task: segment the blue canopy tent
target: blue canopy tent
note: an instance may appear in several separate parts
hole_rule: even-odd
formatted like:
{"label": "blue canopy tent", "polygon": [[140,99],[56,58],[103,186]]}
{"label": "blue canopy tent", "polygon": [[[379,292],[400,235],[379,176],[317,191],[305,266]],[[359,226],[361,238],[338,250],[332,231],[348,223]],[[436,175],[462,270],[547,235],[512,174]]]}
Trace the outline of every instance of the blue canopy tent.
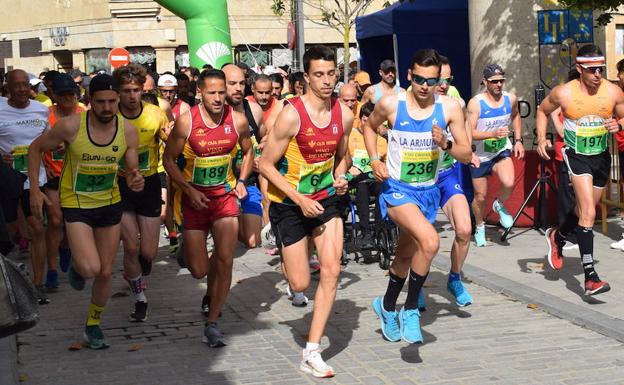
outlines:
{"label": "blue canopy tent", "polygon": [[397,65],[398,76],[400,83],[404,88],[408,88],[407,73],[413,53],[422,48],[435,48],[442,54],[448,57],[451,63],[455,80],[454,84],[459,90],[464,99],[469,99],[471,92],[470,52],[468,16],[468,0],[406,0],[402,3],[396,3],[385,9],[356,19],[356,36],[360,51],[360,67],[371,75],[371,80],[375,83],[379,81],[379,64],[385,59],[393,58]]}

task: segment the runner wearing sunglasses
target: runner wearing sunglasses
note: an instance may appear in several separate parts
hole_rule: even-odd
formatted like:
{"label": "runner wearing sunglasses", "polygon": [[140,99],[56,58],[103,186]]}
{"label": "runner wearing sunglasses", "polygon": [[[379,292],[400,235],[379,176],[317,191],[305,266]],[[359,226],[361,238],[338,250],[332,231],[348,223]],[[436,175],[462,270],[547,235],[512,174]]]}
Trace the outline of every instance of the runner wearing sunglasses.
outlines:
{"label": "runner wearing sunglasses", "polygon": [[[486,87],[485,91],[473,97],[469,102],[467,108],[467,123],[472,135],[476,148],[472,161],[473,166],[470,170],[473,182],[474,196],[472,207],[476,222],[475,241],[478,248],[486,245],[484,216],[487,190],[487,176],[493,173],[498,177],[500,184],[498,195],[494,201],[492,208],[499,216],[501,225],[505,228],[510,228],[514,220],[503,205],[504,201],[510,196],[515,181],[514,167],[511,157],[513,149],[513,155],[520,159],[524,158],[524,151],[520,116],[518,112],[517,97],[513,94],[503,91],[505,79],[505,73],[499,64],[490,64],[483,70],[483,83]],[[509,138],[511,125],[514,135],[513,145]]]}
{"label": "runner wearing sunglasses", "polygon": [[[565,237],[575,228],[585,279],[585,295],[594,295],[610,291],[610,285],[600,279],[594,268],[593,257],[593,228],[595,217],[595,208],[599,201],[609,178],[611,167],[611,155],[608,148],[609,134],[622,131],[624,112],[624,96],[618,86],[601,78],[605,68],[605,59],[599,47],[589,44],[579,48],[576,60],[576,69],[580,74],[580,78],[555,87],[540,105],[536,117],[536,124],[538,143],[537,153],[545,159],[551,159],[545,150],[553,145],[546,138],[547,116],[560,106],[564,117],[563,125],[565,146],[562,151],[576,197],[576,210],[571,210],[562,226],[547,230],[546,235],[548,246],[548,262],[553,269],[560,270],[563,264],[562,248],[565,243]],[[616,119],[612,118],[615,113]]]}

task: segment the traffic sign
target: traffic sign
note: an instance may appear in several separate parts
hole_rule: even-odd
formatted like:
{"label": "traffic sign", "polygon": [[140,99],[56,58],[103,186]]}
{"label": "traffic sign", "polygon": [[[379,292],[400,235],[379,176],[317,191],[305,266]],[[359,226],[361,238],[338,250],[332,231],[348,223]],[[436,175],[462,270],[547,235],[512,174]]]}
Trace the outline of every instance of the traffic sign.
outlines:
{"label": "traffic sign", "polygon": [[117,68],[129,64],[130,60],[130,54],[126,49],[122,48],[113,48],[109,53],[108,60],[112,67]]}

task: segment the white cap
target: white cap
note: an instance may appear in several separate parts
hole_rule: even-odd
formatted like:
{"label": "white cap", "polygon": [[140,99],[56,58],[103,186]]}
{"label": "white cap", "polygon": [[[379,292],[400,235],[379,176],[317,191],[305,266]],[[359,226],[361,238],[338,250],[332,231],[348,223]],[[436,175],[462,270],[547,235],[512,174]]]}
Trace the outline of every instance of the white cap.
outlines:
{"label": "white cap", "polygon": [[34,77],[29,80],[29,82],[31,86],[35,86],[39,84],[42,80],[38,78]]}
{"label": "white cap", "polygon": [[158,80],[158,87],[177,87],[177,80],[173,75],[167,74],[163,74],[165,75],[160,76]]}

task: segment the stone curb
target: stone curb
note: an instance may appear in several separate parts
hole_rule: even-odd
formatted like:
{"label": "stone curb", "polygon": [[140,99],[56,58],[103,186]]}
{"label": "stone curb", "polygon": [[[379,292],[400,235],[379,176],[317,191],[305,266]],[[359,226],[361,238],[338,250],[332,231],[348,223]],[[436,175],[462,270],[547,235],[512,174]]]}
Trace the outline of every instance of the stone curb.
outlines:
{"label": "stone curb", "polygon": [[[600,312],[588,309],[542,291],[516,282],[470,264],[465,264],[463,270],[464,276],[479,285],[525,303],[537,304],[541,310],[558,317],[622,342],[624,342],[624,320],[606,315]],[[438,255],[433,262],[433,266],[443,271],[448,271],[450,267],[450,261],[448,257]]]}
{"label": "stone curb", "polygon": [[0,339],[0,384],[5,385],[18,385],[17,358],[17,348],[15,335],[11,335],[11,336]]}

